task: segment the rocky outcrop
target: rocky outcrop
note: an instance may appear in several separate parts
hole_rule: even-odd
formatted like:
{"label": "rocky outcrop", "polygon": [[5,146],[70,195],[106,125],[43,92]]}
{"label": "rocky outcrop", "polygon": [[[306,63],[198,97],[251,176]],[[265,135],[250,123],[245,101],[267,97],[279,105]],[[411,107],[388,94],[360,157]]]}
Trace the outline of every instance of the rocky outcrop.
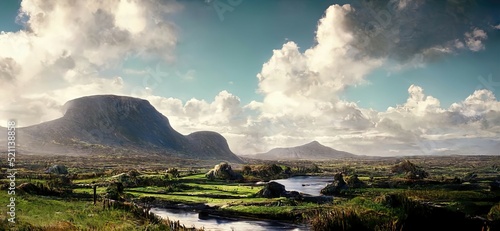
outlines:
{"label": "rocky outcrop", "polygon": [[59,174],[68,174],[68,171],[66,167],[62,165],[54,165],[50,167],[46,170],[46,173]]}
{"label": "rocky outcrop", "polygon": [[244,178],[241,174],[234,172],[229,164],[225,162],[215,165],[215,167],[205,174],[205,177],[211,180],[219,179],[220,180],[241,180]]}
{"label": "rocky outcrop", "polygon": [[285,186],[279,183],[273,181],[268,183],[256,194],[260,197],[269,198],[277,198],[282,196],[286,191]]}
{"label": "rocky outcrop", "polygon": [[334,175],[334,178],[333,183],[329,184],[324,188],[321,190],[321,194],[326,195],[340,195],[342,191],[348,189],[348,186],[346,182],[344,181],[342,173],[338,173]]}

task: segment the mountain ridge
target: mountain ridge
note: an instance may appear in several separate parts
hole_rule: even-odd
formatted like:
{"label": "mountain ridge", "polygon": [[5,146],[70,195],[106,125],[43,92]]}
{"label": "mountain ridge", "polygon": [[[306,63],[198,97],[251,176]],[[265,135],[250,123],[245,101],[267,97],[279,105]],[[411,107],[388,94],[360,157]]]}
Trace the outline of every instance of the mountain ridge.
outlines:
{"label": "mountain ridge", "polygon": [[352,158],[357,156],[357,155],[347,152],[337,150],[330,147],[325,146],[321,144],[317,141],[313,141],[302,145],[291,147],[282,147],[274,148],[264,153],[260,153],[252,155],[246,156],[252,158],[268,160],[306,160],[304,159],[313,160],[325,160],[339,158]]}
{"label": "mountain ridge", "polygon": [[221,161],[242,162],[230,149],[225,138],[216,132],[204,131],[195,132],[186,136],[179,133],[171,126],[168,118],[156,110],[147,100],[125,96],[109,95],[92,95],[70,100],[63,105],[65,112],[62,117],[54,120],[18,129],[28,145],[43,145],[72,147],[90,145],[137,150],[153,151],[175,156],[194,159],[220,159]]}

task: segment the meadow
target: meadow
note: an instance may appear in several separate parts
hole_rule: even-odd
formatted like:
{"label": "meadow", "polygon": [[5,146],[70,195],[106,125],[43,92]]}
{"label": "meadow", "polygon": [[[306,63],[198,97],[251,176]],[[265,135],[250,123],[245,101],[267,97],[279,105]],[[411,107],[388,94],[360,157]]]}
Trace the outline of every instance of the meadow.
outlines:
{"label": "meadow", "polygon": [[[96,164],[95,157],[62,157],[54,158],[31,156],[19,160],[18,175],[16,179],[16,224],[10,224],[6,210],[0,214],[1,230],[169,230],[173,227],[167,222],[147,215],[139,209],[131,209],[130,204],[138,205],[142,208],[159,207],[176,208],[180,205],[215,215],[243,219],[269,219],[292,223],[307,224],[311,230],[446,230],[469,228],[473,230],[498,230],[500,215],[500,192],[497,185],[500,178],[500,157],[490,156],[465,156],[343,159],[320,162],[296,161],[273,161],[247,160],[247,164],[232,166],[235,172],[242,175],[242,180],[208,179],[205,175],[215,163],[200,163],[185,161],[181,163],[169,162],[164,165],[157,158],[149,162],[142,159],[140,167],[130,158],[104,160]],[[332,183],[337,172],[343,174],[347,187],[335,192],[333,202],[317,202],[300,198],[285,197],[267,198],[257,195],[264,185],[257,182],[303,175],[318,176],[332,176]],[[6,169],[3,168],[1,201],[7,205],[11,196],[7,194],[8,182]],[[395,171],[400,164],[410,162],[419,172],[416,176],[408,173]],[[66,166],[68,174],[46,173],[47,168],[56,164]],[[96,205],[93,199],[93,186],[96,186]],[[109,201],[123,206],[108,206]],[[361,183],[353,185],[354,176]]]}

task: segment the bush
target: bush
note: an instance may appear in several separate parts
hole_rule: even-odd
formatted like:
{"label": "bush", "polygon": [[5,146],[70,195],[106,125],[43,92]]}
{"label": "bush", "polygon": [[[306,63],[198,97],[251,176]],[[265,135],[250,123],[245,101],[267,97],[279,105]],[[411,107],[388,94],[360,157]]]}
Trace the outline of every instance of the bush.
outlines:
{"label": "bush", "polygon": [[122,194],[123,194],[124,187],[122,183],[120,182],[114,182],[106,188],[106,193],[105,197],[109,199],[118,200],[120,199]]}
{"label": "bush", "polygon": [[385,217],[381,217],[379,214],[362,213],[354,209],[348,208],[335,208],[327,210],[313,212],[308,218],[312,230],[317,231],[328,231],[332,230],[351,231],[386,230],[401,230],[397,221],[393,221]]}
{"label": "bush", "polygon": [[493,205],[488,214],[488,218],[491,220],[498,221],[500,221],[500,203],[499,203],[495,205]]}
{"label": "bush", "polygon": [[174,178],[178,178],[180,175],[180,174],[177,168],[168,168],[166,172],[168,176],[170,176]]}

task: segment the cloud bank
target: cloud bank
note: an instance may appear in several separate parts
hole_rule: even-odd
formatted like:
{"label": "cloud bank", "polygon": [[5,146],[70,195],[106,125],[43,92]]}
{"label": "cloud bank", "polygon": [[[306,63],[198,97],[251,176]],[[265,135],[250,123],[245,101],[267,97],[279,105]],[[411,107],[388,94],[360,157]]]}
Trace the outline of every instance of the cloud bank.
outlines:
{"label": "cloud bank", "polygon": [[0,97],[3,105],[11,105],[0,110],[0,118],[4,120],[14,116],[23,124],[27,125],[44,121],[61,115],[59,108],[65,101],[84,95],[110,93],[125,94],[123,79],[117,76],[103,74],[107,70],[120,66],[124,59],[136,57],[169,61],[174,59],[173,52],[177,42],[176,27],[171,23],[164,20],[165,15],[178,10],[182,7],[174,2],[146,1],[81,1],[69,4],[61,1],[23,0],[19,11],[18,20],[24,25],[25,29],[15,32],[1,32],[0,37],[0,83],[3,87]]}
{"label": "cloud bank", "polygon": [[[426,94],[420,86],[412,85],[408,87],[408,97],[405,103],[380,111],[361,107],[340,97],[347,88],[368,82],[366,75],[394,60],[403,68],[414,68],[447,55],[463,52],[478,52],[487,49],[484,44],[490,32],[498,27],[479,15],[486,11],[487,6],[480,6],[471,1],[460,0],[454,1],[359,1],[351,4],[330,6],[318,23],[315,37],[316,43],[302,52],[297,43],[290,41],[275,50],[256,76],[258,83],[257,90],[264,99],[244,105],[236,94],[223,90],[210,101],[193,98],[184,102],[179,99],[158,96],[151,93],[151,82],[159,81],[160,70],[125,70],[145,77],[143,85],[133,89],[119,76],[105,75],[106,71],[120,66],[129,57],[168,61],[176,60],[173,51],[178,41],[175,25],[165,19],[165,15],[181,10],[182,6],[174,2],[103,1],[87,1],[72,5],[57,1],[22,1],[19,19],[25,23],[26,29],[16,32],[1,33],[0,38],[0,81],[7,91],[1,93],[2,103],[10,106],[1,110],[0,119],[5,120],[14,115],[20,120],[30,125],[60,116],[59,107],[67,100],[84,95],[108,93],[130,95],[147,99],[161,112],[169,118],[174,128],[185,134],[200,130],[213,130],[221,133],[228,139],[231,149],[240,154],[263,152],[277,146],[301,145],[314,139],[335,148],[360,154],[377,155],[453,154],[500,154],[500,103],[491,89],[478,89],[465,99],[444,109],[437,98]],[[203,74],[192,72],[185,75],[186,81]]]}

